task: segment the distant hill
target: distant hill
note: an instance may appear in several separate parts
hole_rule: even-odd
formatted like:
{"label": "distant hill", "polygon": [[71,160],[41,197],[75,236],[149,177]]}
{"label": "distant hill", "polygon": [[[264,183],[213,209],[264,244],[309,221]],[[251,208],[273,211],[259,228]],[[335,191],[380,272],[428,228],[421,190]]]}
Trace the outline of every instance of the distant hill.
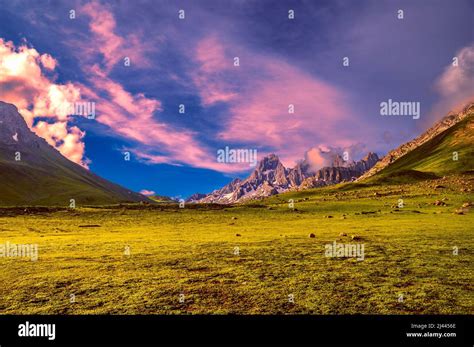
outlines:
{"label": "distant hill", "polygon": [[[69,206],[70,199],[74,199],[77,205],[86,204],[90,205],[128,202],[151,201],[146,197],[108,181],[96,175],[77,164],[70,161],[64,157],[44,140],[31,131],[14,105],[0,101],[0,205],[48,205]],[[16,153],[21,155],[21,160],[16,160]]]}
{"label": "distant hill", "polygon": [[148,197],[155,202],[175,202],[177,201],[171,198],[171,197],[159,195],[153,195]]}
{"label": "distant hill", "polygon": [[358,180],[370,181],[391,180],[405,181],[432,178],[457,173],[462,173],[474,170],[474,104],[470,104],[461,112],[457,114],[450,114],[418,137],[390,152],[378,163]]}

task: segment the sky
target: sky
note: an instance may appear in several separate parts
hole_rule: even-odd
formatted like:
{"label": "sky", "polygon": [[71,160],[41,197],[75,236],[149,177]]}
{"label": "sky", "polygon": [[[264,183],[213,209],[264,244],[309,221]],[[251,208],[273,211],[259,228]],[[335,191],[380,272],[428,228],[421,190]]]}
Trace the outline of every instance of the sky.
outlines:
{"label": "sky", "polygon": [[[196,192],[206,193],[223,186],[236,177],[244,178],[254,169],[246,163],[219,162],[216,152],[225,148],[257,150],[258,160],[271,153],[276,153],[287,168],[306,158],[316,166],[324,166],[327,152],[348,152],[351,160],[358,160],[371,151],[381,155],[418,135],[451,110],[456,110],[474,97],[474,0],[344,1],[193,0],[185,1],[32,1],[0,0],[0,100],[16,104],[30,128],[68,158],[105,178],[139,192],[184,198]],[[380,104],[389,100],[420,103],[420,117],[381,115]],[[65,104],[94,103],[95,119],[68,112]]]}

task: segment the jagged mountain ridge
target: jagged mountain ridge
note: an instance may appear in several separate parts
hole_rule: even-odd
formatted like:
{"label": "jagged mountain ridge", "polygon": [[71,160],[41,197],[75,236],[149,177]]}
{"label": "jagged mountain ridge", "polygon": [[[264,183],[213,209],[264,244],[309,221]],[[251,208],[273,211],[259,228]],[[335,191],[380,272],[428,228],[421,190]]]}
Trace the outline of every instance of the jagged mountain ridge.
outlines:
{"label": "jagged mountain ridge", "polygon": [[227,185],[220,189],[214,191],[203,198],[194,200],[190,199],[191,202],[208,203],[217,203],[226,204],[246,201],[253,199],[257,199],[291,190],[303,189],[338,183],[345,181],[351,181],[372,167],[379,159],[375,153],[370,153],[359,162],[345,162],[341,156],[335,156],[331,167],[325,167],[319,170],[313,171],[310,164],[305,160],[299,163],[294,168],[286,169],[275,154],[271,154],[263,158],[259,163],[254,171],[245,180],[235,179]]}
{"label": "jagged mountain ridge", "polygon": [[30,130],[25,121],[14,105],[0,101],[0,205],[58,205],[68,206],[72,198],[78,204],[107,204],[111,203],[149,201],[146,197],[108,181],[96,175],[77,164],[72,162],[63,156],[43,139]]}

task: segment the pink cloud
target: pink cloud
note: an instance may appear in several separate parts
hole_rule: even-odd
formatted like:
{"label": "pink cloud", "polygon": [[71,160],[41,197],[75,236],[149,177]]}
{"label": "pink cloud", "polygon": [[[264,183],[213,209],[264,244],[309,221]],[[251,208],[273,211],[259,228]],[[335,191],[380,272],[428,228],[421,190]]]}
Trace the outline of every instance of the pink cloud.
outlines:
{"label": "pink cloud", "polygon": [[[194,138],[196,134],[192,131],[182,130],[177,130],[157,118],[161,109],[161,102],[147,97],[142,94],[134,95],[125,90],[121,84],[111,79],[96,66],[89,71],[93,88],[82,86],[82,94],[93,100],[99,100],[96,105],[97,113],[96,120],[112,129],[114,133],[126,138],[131,139],[139,143],[138,147],[130,149],[137,157],[147,163],[154,164],[166,164],[179,165],[186,164],[191,166],[210,169],[225,172],[233,172],[245,170],[244,165],[229,165],[217,162],[217,154],[213,154]],[[155,154],[158,149],[163,154]],[[108,96],[101,98],[99,94]]]}
{"label": "pink cloud", "polygon": [[81,7],[80,12],[89,17],[89,28],[92,35],[92,39],[87,45],[81,44],[83,55],[83,57],[93,56],[97,50],[101,53],[104,59],[106,70],[109,71],[120,61],[127,57],[131,60],[135,67],[145,67],[149,65],[149,61],[146,57],[146,52],[152,49],[140,35],[136,34],[132,34],[125,36],[121,36],[116,33],[116,21],[113,14],[107,6],[97,1],[92,1]]}
{"label": "pink cloud", "polygon": [[[92,34],[92,40],[80,45],[82,51],[91,53],[96,49],[100,51],[104,62],[104,69],[99,63],[91,64],[85,53],[82,67],[89,78],[89,86],[81,85],[81,93],[91,100],[96,100],[97,121],[109,127],[114,133],[137,142],[137,146],[130,149],[139,159],[147,163],[156,164],[168,163],[174,165],[186,164],[191,166],[227,172],[234,172],[244,170],[240,165],[228,165],[217,162],[217,156],[195,139],[196,134],[188,130],[177,129],[158,118],[163,109],[160,100],[148,97],[141,93],[131,94],[122,84],[110,78],[110,72],[113,66],[126,55],[130,56],[132,60],[146,62],[145,53],[148,48],[142,44],[144,40],[134,36],[122,37],[115,33],[116,23],[112,12],[105,6],[97,2],[85,4],[81,9],[89,18],[89,27]],[[202,49],[201,55],[206,55],[206,49]]]}
{"label": "pink cloud", "polygon": [[[66,105],[80,100],[80,90],[71,83],[57,84],[44,75],[42,67],[51,71],[57,67],[57,61],[48,54],[41,54],[33,48],[29,48],[25,44],[15,47],[13,43],[0,38],[0,98],[4,101],[12,103],[16,105],[30,128],[56,148],[66,157],[72,161],[87,167],[87,161],[84,157],[85,147],[83,141],[84,133],[76,127],[68,127],[68,109]],[[38,117],[51,117],[51,122],[42,121],[33,127],[34,120]]]}
{"label": "pink cloud", "polygon": [[317,170],[323,167],[332,165],[331,164],[331,158],[328,154],[330,153],[330,151],[324,148],[320,147],[316,147],[312,148],[306,152],[306,158],[305,158],[314,170]]}
{"label": "pink cloud", "polygon": [[200,92],[203,105],[208,106],[220,102],[228,102],[235,98],[237,94],[233,89],[232,85],[222,80],[227,76],[228,77],[232,74],[232,70],[236,71],[233,65],[233,58],[226,51],[224,47],[219,41],[217,36],[211,36],[203,39],[197,44],[195,58],[199,65],[197,70],[193,73],[192,78],[194,83]]}
{"label": "pink cloud", "polygon": [[436,82],[436,88],[443,98],[443,100],[436,106],[437,110],[441,106],[444,112],[448,111],[452,109],[456,110],[461,107],[465,106],[466,103],[470,101],[474,101],[474,44],[461,48],[455,55],[458,60],[458,64],[456,65],[451,64],[445,68],[443,73]]}
{"label": "pink cloud", "polygon": [[196,60],[201,63],[200,70],[205,73],[212,73],[218,71],[228,70],[232,68],[232,62],[231,58],[227,53],[224,47],[220,42],[216,35],[206,37],[198,42],[196,49]]}
{"label": "pink cloud", "polygon": [[140,191],[140,194],[147,196],[151,196],[155,195],[155,191],[144,189]]}
{"label": "pink cloud", "polygon": [[57,64],[57,62],[51,55],[47,54],[44,54],[40,56],[40,59],[42,66],[48,70],[53,70],[56,68]]}
{"label": "pink cloud", "polygon": [[311,169],[315,171],[324,167],[332,166],[337,156],[339,156],[343,158],[347,164],[356,161],[360,159],[367,154],[367,150],[365,145],[361,143],[357,143],[343,148],[339,147],[337,148],[329,146],[323,145],[309,149],[305,154],[305,160],[311,165]]}
{"label": "pink cloud", "polygon": [[[335,147],[345,147],[355,143],[357,138],[349,132],[341,133],[342,124],[351,121],[347,97],[343,91],[275,57],[270,57],[247,51],[245,48],[222,43],[216,36],[204,39],[197,44],[194,58],[198,64],[199,68],[193,79],[200,94],[203,105],[208,106],[216,102],[227,102],[230,110],[230,118],[224,130],[219,134],[219,138],[226,141],[261,146],[277,153],[285,164],[292,167],[308,148],[322,144],[328,144]],[[240,66],[234,67],[231,52],[239,52]],[[290,104],[294,106],[294,113],[289,113]]]}
{"label": "pink cloud", "polygon": [[85,148],[85,144],[81,141],[85,134],[85,133],[75,126],[68,127],[67,122],[63,121],[52,123],[48,123],[44,121],[39,121],[35,128],[35,132],[42,137],[51,145],[59,150],[61,154],[72,161],[80,164],[86,168],[88,168],[88,160],[83,158]]}

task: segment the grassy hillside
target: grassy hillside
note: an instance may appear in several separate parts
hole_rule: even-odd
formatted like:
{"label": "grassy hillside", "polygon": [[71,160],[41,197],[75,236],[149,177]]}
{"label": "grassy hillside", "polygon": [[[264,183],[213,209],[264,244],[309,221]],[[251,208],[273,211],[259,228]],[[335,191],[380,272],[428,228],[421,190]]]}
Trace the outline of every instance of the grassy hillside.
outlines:
{"label": "grassy hillside", "polygon": [[[474,115],[472,114],[462,121],[400,158],[374,176],[364,182],[383,182],[388,180],[400,182],[438,177],[450,174],[470,171],[474,170]],[[453,160],[453,152],[457,152],[458,156],[458,160]]]}
{"label": "grassy hillside", "polygon": [[114,196],[106,191],[94,186],[64,175],[61,175],[57,172],[49,172],[26,165],[0,162],[0,179],[2,183],[0,186],[0,205],[44,205],[69,206],[70,199],[75,199],[77,203],[84,204],[101,204],[112,203],[117,201]]}
{"label": "grassy hillside", "polygon": [[[68,160],[41,138],[31,131],[14,105],[0,101],[0,173],[0,206],[29,205],[48,205],[69,206],[71,198],[79,205],[115,203],[129,201],[136,202],[150,200],[141,195],[106,180],[92,173],[81,166]],[[12,138],[15,133],[16,139]]]}
{"label": "grassy hillside", "polygon": [[[122,201],[136,201],[136,194],[132,194],[127,198],[127,190],[105,180],[91,173],[81,174],[75,170],[59,165],[52,165],[45,167],[37,167],[29,164],[25,161],[19,162],[0,160],[0,205],[5,206],[25,205],[69,206],[70,199],[75,199],[77,204],[88,205],[95,205],[116,203]],[[0,150],[0,159],[2,154]]]}

